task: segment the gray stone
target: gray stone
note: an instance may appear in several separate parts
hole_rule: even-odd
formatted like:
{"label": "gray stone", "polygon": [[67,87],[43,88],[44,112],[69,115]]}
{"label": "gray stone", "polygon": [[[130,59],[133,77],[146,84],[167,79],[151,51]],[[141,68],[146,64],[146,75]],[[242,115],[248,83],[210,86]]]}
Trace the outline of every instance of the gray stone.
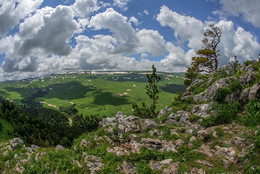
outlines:
{"label": "gray stone", "polygon": [[219,80],[214,83],[207,89],[203,92],[201,92],[201,93],[194,96],[193,99],[193,100],[197,102],[200,101],[213,101],[214,98],[216,94],[219,89],[224,87],[228,87],[230,82],[231,82],[231,80],[235,78],[232,77],[225,77],[227,78],[223,78]]}
{"label": "gray stone", "polygon": [[163,174],[178,174],[179,172],[178,171],[180,166],[180,162],[176,162],[174,163],[170,163],[167,168],[164,169],[162,173]]}
{"label": "gray stone", "polygon": [[226,102],[231,103],[234,101],[238,101],[240,98],[240,96],[241,92],[239,91],[236,91],[232,92],[233,93],[227,95],[225,99]]}
{"label": "gray stone", "polygon": [[228,160],[232,162],[233,162],[236,154],[236,152],[233,147],[227,148],[216,146],[215,145],[216,151],[216,153],[215,154],[220,157],[222,156],[226,158]]}
{"label": "gray stone", "polygon": [[230,162],[228,160],[224,159],[222,159],[222,163],[225,169],[226,169],[230,167]]}
{"label": "gray stone", "polygon": [[249,100],[252,99],[256,98],[260,98],[260,83],[256,83],[258,84],[253,85],[250,90],[249,95]]}
{"label": "gray stone", "polygon": [[148,132],[149,135],[154,136],[163,137],[163,131],[160,131],[156,129],[154,130],[152,130]]}
{"label": "gray stone", "polygon": [[84,137],[81,141],[80,146],[83,147],[88,148],[91,142],[86,140]]}
{"label": "gray stone", "polygon": [[168,116],[166,122],[164,123],[169,124],[171,124],[184,125],[189,123],[189,118],[191,115],[192,114],[186,111],[177,111],[177,113],[173,113]]}
{"label": "gray stone", "polygon": [[247,68],[246,66],[246,71],[247,73],[251,73],[257,70],[252,66],[254,65],[250,64]]}
{"label": "gray stone", "polygon": [[175,141],[174,144],[176,149],[178,149],[181,145],[185,143],[184,140],[180,139],[179,139]]}
{"label": "gray stone", "polygon": [[131,164],[133,163],[129,163],[127,162],[125,160],[119,168],[120,171],[125,174],[136,174],[139,172],[135,169],[135,165]]}
{"label": "gray stone", "polygon": [[240,97],[240,101],[244,102],[242,103],[247,103],[249,99],[249,93],[251,88],[249,87],[250,88],[246,88],[241,92]]}
{"label": "gray stone", "polygon": [[21,146],[24,146],[24,142],[19,138],[13,138],[15,139],[11,139],[10,142],[10,143],[12,147],[12,149],[15,149]]}
{"label": "gray stone", "polygon": [[84,159],[88,168],[89,168],[91,174],[99,173],[104,167],[103,163],[101,163],[101,159],[102,158],[91,155],[86,155],[86,157]]}
{"label": "gray stone", "polygon": [[204,118],[208,117],[212,114],[208,113],[209,108],[210,109],[211,109],[211,105],[209,104],[202,104],[198,105],[195,105],[192,110],[192,114],[199,116],[203,118]]}
{"label": "gray stone", "polygon": [[181,98],[182,102],[183,101],[190,97],[191,95],[192,97],[192,93],[187,89],[186,90],[183,94]]}
{"label": "gray stone", "polygon": [[173,108],[166,106],[164,109],[160,110],[159,115],[158,113],[158,118],[159,118],[165,115],[173,110]]}
{"label": "gray stone", "polygon": [[63,146],[59,145],[57,145],[56,148],[56,150],[64,151],[65,149]]}
{"label": "gray stone", "polygon": [[153,170],[159,170],[164,166],[170,164],[172,161],[172,159],[167,159],[165,160],[156,162],[156,163],[150,165]]}
{"label": "gray stone", "polygon": [[145,130],[149,129],[154,128],[158,126],[158,125],[155,121],[148,119],[140,119],[140,122],[141,132],[147,131]]}
{"label": "gray stone", "polygon": [[31,149],[34,151],[36,151],[40,148],[37,146],[32,144],[31,147]]}
{"label": "gray stone", "polygon": [[196,142],[194,141],[198,141],[197,140],[195,136],[192,136],[189,141],[191,143]]}
{"label": "gray stone", "polygon": [[249,85],[252,84],[252,83],[255,79],[255,72],[251,72],[253,73],[248,73],[240,77],[240,81],[243,86]]}

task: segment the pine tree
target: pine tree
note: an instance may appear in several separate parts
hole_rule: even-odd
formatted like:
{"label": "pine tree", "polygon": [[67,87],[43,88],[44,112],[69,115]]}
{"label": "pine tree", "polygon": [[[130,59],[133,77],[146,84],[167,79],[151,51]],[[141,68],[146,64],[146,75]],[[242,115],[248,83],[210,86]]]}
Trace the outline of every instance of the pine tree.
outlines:
{"label": "pine tree", "polygon": [[201,73],[210,73],[218,69],[219,60],[218,59],[219,55],[219,51],[217,48],[221,38],[222,34],[222,30],[221,28],[214,25],[215,24],[210,24],[208,29],[205,30],[204,35],[204,39],[202,40],[203,48],[197,51],[197,57],[192,57],[191,67],[189,67],[186,74],[185,75],[185,80],[184,82],[186,86],[189,86],[196,77]]}
{"label": "pine tree", "polygon": [[210,24],[208,29],[204,32],[204,38],[202,41],[203,45],[203,49],[197,51],[198,56],[192,58],[192,65],[194,70],[199,73],[202,72],[204,72],[209,73],[218,69],[218,67],[219,61],[218,63],[219,50],[217,50],[218,44],[220,43],[221,35],[222,37],[222,32],[221,28],[218,27],[213,24]]}
{"label": "pine tree", "polygon": [[145,104],[145,102],[142,102],[142,107],[138,108],[140,107],[136,104],[134,103],[133,102],[132,107],[134,111],[134,115],[135,115],[148,118],[151,117],[156,117],[156,115],[157,115],[155,111],[156,107],[156,104],[159,98],[158,94],[159,92],[157,84],[161,79],[161,77],[160,76],[156,74],[156,69],[154,65],[152,65],[152,74],[147,74],[148,83],[146,86],[147,91],[146,93],[149,97],[149,98],[153,100],[152,103],[150,107]]}
{"label": "pine tree", "polygon": [[158,94],[159,92],[157,85],[157,83],[161,80],[160,75],[159,77],[156,73],[156,69],[154,65],[152,65],[152,74],[147,74],[148,84],[146,86],[147,90],[146,94],[150,97],[149,98],[153,100],[153,102],[151,106],[152,117],[155,117],[156,115],[155,111],[156,107],[156,104],[159,98]]}

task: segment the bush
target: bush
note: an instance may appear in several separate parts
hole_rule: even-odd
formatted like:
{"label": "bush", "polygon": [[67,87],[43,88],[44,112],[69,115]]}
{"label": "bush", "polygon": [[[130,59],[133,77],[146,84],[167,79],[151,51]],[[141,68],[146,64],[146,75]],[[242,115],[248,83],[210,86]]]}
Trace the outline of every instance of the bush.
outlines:
{"label": "bush", "polygon": [[250,126],[254,126],[252,127],[260,125],[260,99],[252,99],[254,100],[250,100],[247,106],[246,113],[245,118],[244,116],[244,121],[245,125]]}
{"label": "bush", "polygon": [[218,102],[223,103],[224,102],[227,95],[231,93],[230,89],[226,87],[225,87],[218,89],[218,92],[217,90],[215,97],[214,95],[214,100]]}
{"label": "bush", "polygon": [[243,87],[241,83],[239,83],[241,82],[237,80],[233,80],[229,85],[230,90],[233,91],[238,91],[242,90]]}
{"label": "bush", "polygon": [[1,132],[3,128],[3,127],[0,121],[0,134]]}
{"label": "bush", "polygon": [[218,111],[216,115],[206,118],[203,119],[201,124],[203,125],[201,126],[208,127],[223,124],[227,124],[233,122],[231,121],[236,120],[238,111],[240,108],[240,103],[238,102],[234,102],[231,104],[220,104],[213,107],[215,107],[214,109]]}

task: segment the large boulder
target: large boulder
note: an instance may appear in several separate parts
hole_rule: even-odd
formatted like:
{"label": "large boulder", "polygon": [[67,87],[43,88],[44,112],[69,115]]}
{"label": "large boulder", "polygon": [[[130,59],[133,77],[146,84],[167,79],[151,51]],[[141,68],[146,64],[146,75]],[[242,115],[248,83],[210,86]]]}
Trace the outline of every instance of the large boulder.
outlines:
{"label": "large boulder", "polygon": [[251,88],[249,87],[247,88],[245,88],[240,94],[240,101],[244,102],[242,103],[247,103],[249,99],[249,93]]}
{"label": "large boulder", "polygon": [[258,84],[253,85],[250,90],[249,93],[249,101],[250,99],[259,98],[260,96],[260,83],[256,83]]}
{"label": "large boulder", "polygon": [[252,73],[248,73],[240,77],[240,81],[243,86],[250,85],[252,84],[255,79],[255,74],[256,76],[255,72],[250,72]]}
{"label": "large boulder", "polygon": [[148,119],[140,119],[140,117],[134,116],[133,115],[129,116],[128,117],[121,112],[118,112],[115,118],[106,118],[99,122],[99,127],[105,127],[107,132],[113,135],[115,134],[118,135],[119,138],[123,138],[123,134],[125,134],[131,132],[137,132],[137,133],[146,131],[147,129],[151,129],[157,127],[158,125],[155,121]]}

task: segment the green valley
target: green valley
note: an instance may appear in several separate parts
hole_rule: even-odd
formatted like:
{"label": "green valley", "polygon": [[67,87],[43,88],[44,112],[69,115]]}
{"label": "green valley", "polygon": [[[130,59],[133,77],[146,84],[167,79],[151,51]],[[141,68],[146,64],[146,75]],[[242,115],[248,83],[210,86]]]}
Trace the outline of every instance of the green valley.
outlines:
{"label": "green valley", "polygon": [[[0,83],[0,92],[1,96],[13,100],[16,104],[21,105],[27,104],[42,105],[49,108],[58,109],[60,106],[67,107],[74,105],[77,110],[84,115],[89,115],[96,114],[108,116],[110,117],[115,115],[119,110],[127,114],[132,114],[132,103],[140,103],[144,101],[149,104],[151,102],[147,96],[145,86],[147,81],[146,72],[80,72],[82,73],[60,74],[56,74],[42,78],[16,81],[10,82]],[[160,89],[159,98],[157,109],[160,110],[172,102],[177,92],[181,92],[185,91],[185,87],[183,84],[183,80],[184,74],[180,73],[173,74],[171,73],[160,73],[162,80],[158,85]],[[177,89],[176,91],[172,91],[172,89]]]}

